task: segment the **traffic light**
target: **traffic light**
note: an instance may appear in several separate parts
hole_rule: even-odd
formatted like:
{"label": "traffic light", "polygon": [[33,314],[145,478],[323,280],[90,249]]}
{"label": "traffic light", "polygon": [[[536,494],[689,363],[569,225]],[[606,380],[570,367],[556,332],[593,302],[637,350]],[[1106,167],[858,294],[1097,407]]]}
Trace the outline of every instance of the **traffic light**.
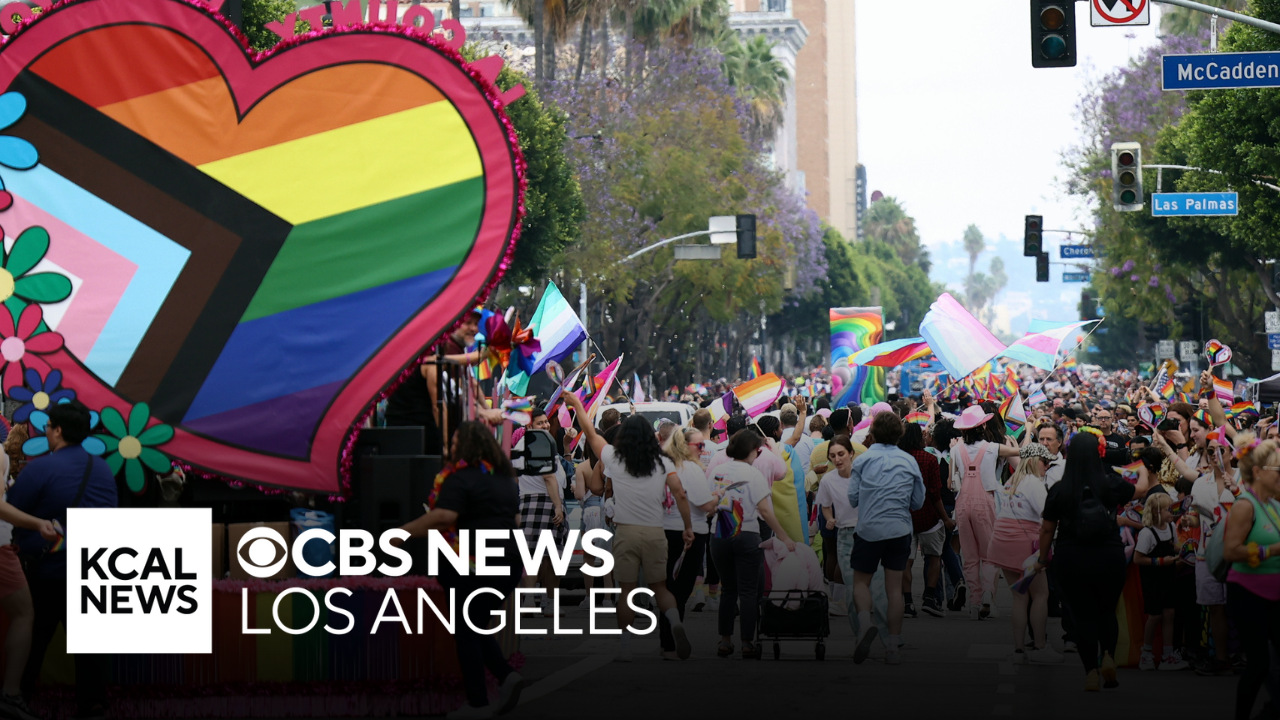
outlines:
{"label": "traffic light", "polygon": [[1142,181],[1141,149],[1139,143],[1125,142],[1111,144],[1113,191],[1113,208],[1118,211],[1140,211],[1145,207]]}
{"label": "traffic light", "polygon": [[1049,282],[1049,255],[1045,252],[1037,253],[1036,260],[1036,282]]}
{"label": "traffic light", "polygon": [[1092,320],[1099,319],[1097,302],[1093,298],[1091,294],[1088,290],[1083,290],[1081,294],[1080,311],[1080,320]]}
{"label": "traffic light", "polygon": [[1143,328],[1144,336],[1148,343],[1153,344],[1166,337],[1168,328],[1164,325],[1148,324],[1144,323]]}
{"label": "traffic light", "polygon": [[1200,309],[1197,302],[1190,300],[1175,307],[1175,314],[1182,329],[1181,337],[1190,340],[1199,340],[1200,322]]}
{"label": "traffic light", "polygon": [[1042,231],[1043,221],[1042,216],[1036,215],[1027,215],[1024,219],[1024,257],[1034,257],[1040,254],[1042,245]]}
{"label": "traffic light", "polygon": [[1074,0],[1031,0],[1031,42],[1032,64],[1034,68],[1057,67],[1074,67],[1076,63],[1075,12]]}
{"label": "traffic light", "polygon": [[737,246],[737,258],[742,259],[756,259],[756,216],[752,214],[738,214],[736,218]]}

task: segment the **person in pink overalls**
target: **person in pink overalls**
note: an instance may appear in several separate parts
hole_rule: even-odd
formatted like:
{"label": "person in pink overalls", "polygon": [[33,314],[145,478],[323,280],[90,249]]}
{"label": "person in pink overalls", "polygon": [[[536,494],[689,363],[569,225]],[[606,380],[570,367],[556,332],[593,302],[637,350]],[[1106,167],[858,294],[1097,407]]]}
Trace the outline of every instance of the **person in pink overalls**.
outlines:
{"label": "person in pink overalls", "polygon": [[996,416],[975,405],[965,409],[955,423],[955,429],[962,431],[962,438],[953,441],[949,465],[951,487],[958,492],[956,504],[956,520],[962,555],[964,580],[974,601],[970,603],[970,619],[979,620],[991,616],[996,588],[995,575],[998,568],[987,561],[988,548],[994,529],[996,510],[994,494],[1002,488],[997,472],[998,458],[1019,456],[1019,448],[993,442],[997,437],[987,425]]}

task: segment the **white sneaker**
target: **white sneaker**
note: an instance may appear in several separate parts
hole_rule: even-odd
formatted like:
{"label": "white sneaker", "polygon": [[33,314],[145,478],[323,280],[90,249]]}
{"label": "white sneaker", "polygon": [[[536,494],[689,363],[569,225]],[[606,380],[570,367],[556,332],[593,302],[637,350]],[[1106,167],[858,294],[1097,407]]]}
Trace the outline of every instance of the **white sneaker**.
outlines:
{"label": "white sneaker", "polygon": [[1183,670],[1189,667],[1188,663],[1180,657],[1171,654],[1165,657],[1162,661],[1158,669],[1161,671],[1176,671]]}
{"label": "white sneaker", "polygon": [[475,720],[491,718],[495,715],[492,706],[474,707],[469,704],[465,704],[456,710],[446,715],[447,720]]}
{"label": "white sneaker", "polygon": [[895,647],[886,649],[885,660],[886,665],[901,665],[901,652],[900,648]]}
{"label": "white sneaker", "polygon": [[1028,653],[1020,650],[1016,650],[1009,656],[1009,662],[1015,665],[1025,665],[1028,661]]}
{"label": "white sneaker", "polygon": [[1078,650],[1075,642],[1071,641],[1064,641],[1064,648],[1063,652],[1067,654],[1078,654]]}
{"label": "white sneaker", "polygon": [[503,715],[511,711],[517,706],[521,692],[525,686],[525,682],[522,676],[516,672],[511,672],[504,680],[499,687],[499,696],[496,705],[495,715]]}
{"label": "white sneaker", "polygon": [[589,593],[586,598],[581,601],[578,606],[580,608],[586,609],[591,607],[591,596]]}
{"label": "white sneaker", "polygon": [[1064,662],[1064,656],[1058,653],[1050,646],[1047,645],[1043,648],[1030,650],[1026,654],[1029,661],[1034,663],[1049,664],[1056,664]]}
{"label": "white sneaker", "polygon": [[705,612],[717,612],[720,604],[720,599],[718,595],[716,596],[707,598],[704,609]]}
{"label": "white sneaker", "polygon": [[1149,650],[1143,650],[1140,655],[1139,670],[1146,671],[1156,669],[1153,653]]}
{"label": "white sneaker", "polygon": [[975,604],[969,604],[969,616],[972,621],[977,621],[982,619],[980,616],[980,607]]}

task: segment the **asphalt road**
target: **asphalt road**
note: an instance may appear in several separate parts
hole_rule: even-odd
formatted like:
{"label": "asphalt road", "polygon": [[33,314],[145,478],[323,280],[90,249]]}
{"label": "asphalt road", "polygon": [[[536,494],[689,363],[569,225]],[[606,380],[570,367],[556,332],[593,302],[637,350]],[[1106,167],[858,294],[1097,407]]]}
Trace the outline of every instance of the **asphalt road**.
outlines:
{"label": "asphalt road", "polygon": [[[1068,654],[1060,665],[1016,665],[1008,660],[1013,647],[1007,588],[998,597],[999,618],[972,622],[966,612],[905,620],[903,662],[898,666],[885,666],[879,645],[862,665],[853,664],[854,636],[844,618],[832,618],[825,661],[815,661],[812,641],[784,642],[781,661],[773,661],[771,644],[764,645],[764,660],[717,659],[715,615],[689,612],[686,623],[695,650],[687,662],[660,659],[656,634],[632,639],[634,660],[628,664],[615,659],[619,641],[607,637],[525,636],[521,642],[527,660],[523,675],[531,682],[512,718],[665,718],[710,717],[789,718],[816,712],[818,717],[850,716],[860,712],[882,712],[893,718],[939,717],[950,718],[1028,717],[1033,718],[1149,718],[1156,712],[1176,713],[1178,717],[1211,718],[1231,717],[1237,678],[1199,677],[1192,671],[1169,672],[1120,669],[1120,688],[1100,693],[1083,693],[1083,671],[1078,655]],[[561,627],[586,627],[587,611],[574,607],[564,612]],[[1059,621],[1050,618],[1049,638],[1061,650]],[[531,628],[549,628],[551,621],[539,619],[526,623]]]}

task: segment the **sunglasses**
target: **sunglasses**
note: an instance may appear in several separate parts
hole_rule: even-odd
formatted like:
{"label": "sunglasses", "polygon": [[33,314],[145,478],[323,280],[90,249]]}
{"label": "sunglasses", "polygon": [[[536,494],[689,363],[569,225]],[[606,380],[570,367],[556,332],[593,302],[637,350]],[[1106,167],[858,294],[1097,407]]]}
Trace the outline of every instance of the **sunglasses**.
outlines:
{"label": "sunglasses", "polygon": [[690,446],[693,447],[697,448],[701,450],[705,447],[705,442],[700,442],[696,443],[689,443]]}

